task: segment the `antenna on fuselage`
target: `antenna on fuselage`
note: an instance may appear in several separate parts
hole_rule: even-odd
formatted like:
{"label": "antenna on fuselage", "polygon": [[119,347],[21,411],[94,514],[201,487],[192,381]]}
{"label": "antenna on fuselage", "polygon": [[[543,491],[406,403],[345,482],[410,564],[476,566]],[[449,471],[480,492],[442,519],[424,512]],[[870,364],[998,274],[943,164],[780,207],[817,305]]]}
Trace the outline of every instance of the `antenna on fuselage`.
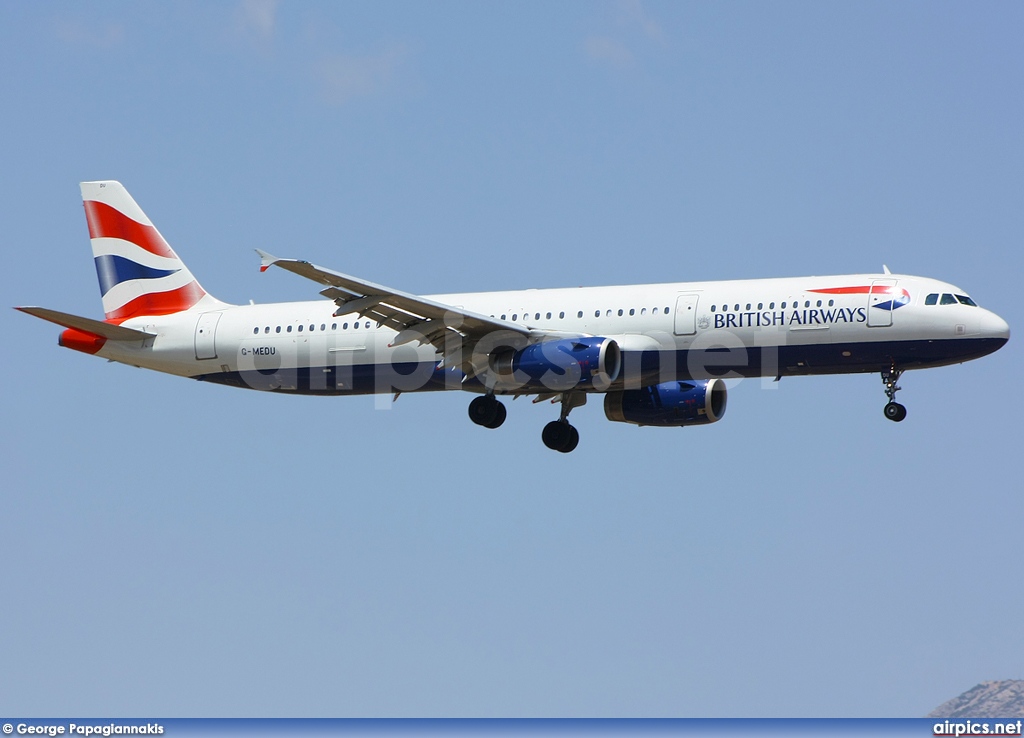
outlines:
{"label": "antenna on fuselage", "polygon": [[892,274],[888,267],[887,265],[883,264],[883,270],[884,274],[888,275]]}

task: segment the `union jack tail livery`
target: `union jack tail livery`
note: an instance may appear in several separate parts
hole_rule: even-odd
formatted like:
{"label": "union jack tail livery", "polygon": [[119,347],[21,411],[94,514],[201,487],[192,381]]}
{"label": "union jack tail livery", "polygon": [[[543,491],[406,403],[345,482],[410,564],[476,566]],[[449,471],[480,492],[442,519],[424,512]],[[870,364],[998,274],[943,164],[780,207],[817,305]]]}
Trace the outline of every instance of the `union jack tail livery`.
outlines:
{"label": "union jack tail livery", "polygon": [[120,322],[133,317],[165,315],[186,311],[204,302],[218,302],[209,296],[124,187],[117,181],[81,182],[81,189],[106,321]]}

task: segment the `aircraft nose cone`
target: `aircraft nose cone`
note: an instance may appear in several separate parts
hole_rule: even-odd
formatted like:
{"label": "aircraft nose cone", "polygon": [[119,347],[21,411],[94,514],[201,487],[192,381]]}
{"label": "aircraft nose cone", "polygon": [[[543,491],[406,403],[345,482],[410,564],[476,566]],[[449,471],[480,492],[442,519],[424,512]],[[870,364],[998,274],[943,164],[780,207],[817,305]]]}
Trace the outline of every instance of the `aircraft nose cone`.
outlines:
{"label": "aircraft nose cone", "polygon": [[999,316],[988,311],[982,323],[982,332],[988,337],[1001,339],[1004,343],[1010,338],[1010,329],[1008,323]]}

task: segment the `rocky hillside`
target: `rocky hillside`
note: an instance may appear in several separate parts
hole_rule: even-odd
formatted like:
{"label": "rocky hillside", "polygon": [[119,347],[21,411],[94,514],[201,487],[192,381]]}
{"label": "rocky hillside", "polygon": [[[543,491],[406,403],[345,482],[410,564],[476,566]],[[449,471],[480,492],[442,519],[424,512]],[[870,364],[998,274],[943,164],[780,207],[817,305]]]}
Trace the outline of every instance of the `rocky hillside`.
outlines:
{"label": "rocky hillside", "polygon": [[1024,680],[985,681],[957,697],[946,702],[927,715],[928,718],[997,718],[1024,717]]}

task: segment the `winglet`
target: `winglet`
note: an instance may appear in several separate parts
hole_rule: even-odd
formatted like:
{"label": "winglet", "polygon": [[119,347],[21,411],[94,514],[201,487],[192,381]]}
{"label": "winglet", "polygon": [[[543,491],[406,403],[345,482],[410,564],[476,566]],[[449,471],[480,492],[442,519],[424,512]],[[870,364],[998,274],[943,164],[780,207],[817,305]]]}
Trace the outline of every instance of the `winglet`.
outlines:
{"label": "winglet", "polygon": [[264,272],[278,260],[278,258],[266,252],[259,249],[254,249],[261,258],[260,272]]}

